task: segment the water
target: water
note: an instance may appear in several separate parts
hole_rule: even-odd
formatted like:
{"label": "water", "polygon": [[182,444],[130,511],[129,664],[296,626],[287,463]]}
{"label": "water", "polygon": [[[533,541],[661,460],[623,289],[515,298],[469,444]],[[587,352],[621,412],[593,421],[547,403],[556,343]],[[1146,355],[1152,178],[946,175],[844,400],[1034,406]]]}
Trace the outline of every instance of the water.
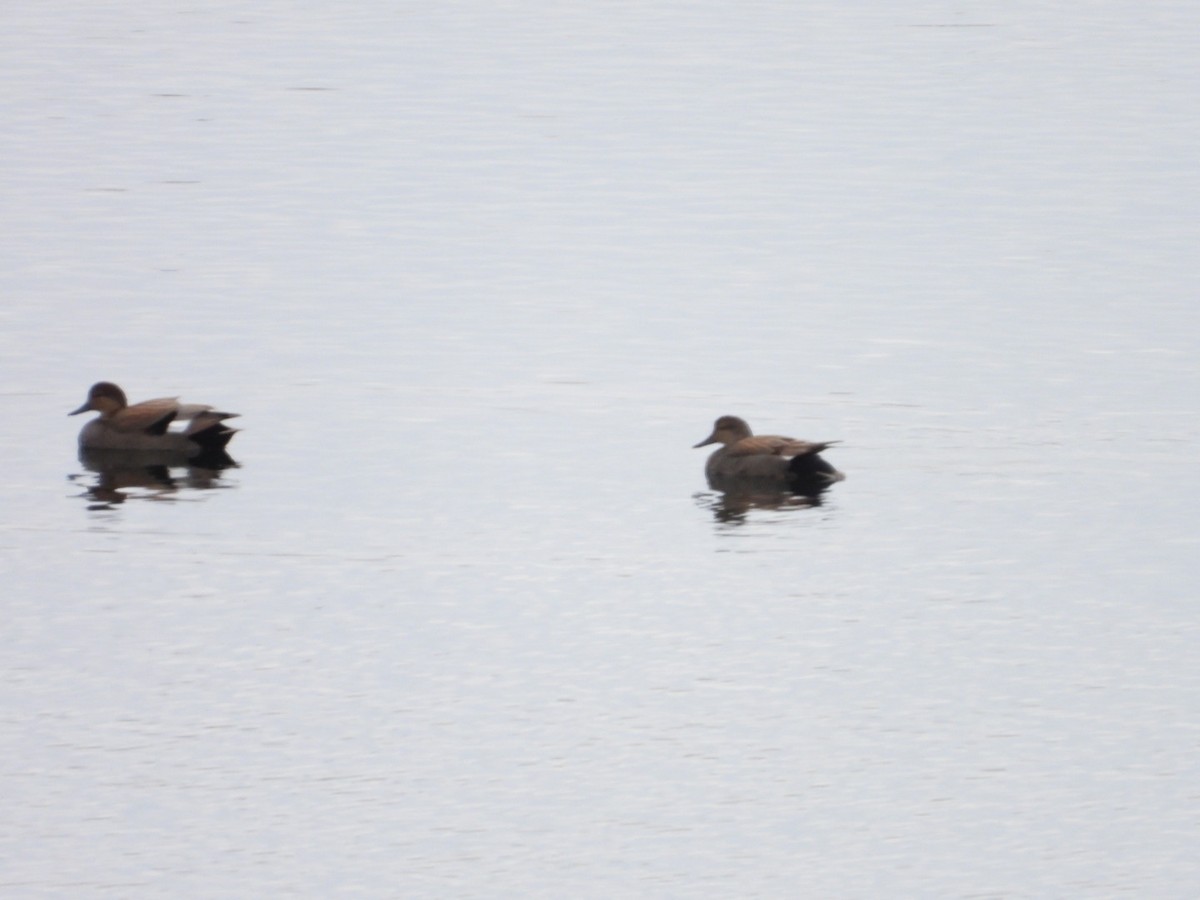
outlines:
{"label": "water", "polygon": [[[54,3],[4,13],[6,236],[3,253],[3,585],[0,878],[6,896],[851,897],[1193,896],[1197,890],[1196,444],[1196,130],[1197,14],[1186,4],[1050,10],[1041,5],[628,4],[602,7],[201,4],[187,9]],[[136,399],[173,394],[239,411],[234,467],[214,481],[129,489],[123,503],[89,495],[97,477],[75,458],[76,408],[96,379],[116,380]],[[762,430],[843,443],[827,455],[848,477],[817,505],[743,508],[706,489],[699,441],[725,412]]]}

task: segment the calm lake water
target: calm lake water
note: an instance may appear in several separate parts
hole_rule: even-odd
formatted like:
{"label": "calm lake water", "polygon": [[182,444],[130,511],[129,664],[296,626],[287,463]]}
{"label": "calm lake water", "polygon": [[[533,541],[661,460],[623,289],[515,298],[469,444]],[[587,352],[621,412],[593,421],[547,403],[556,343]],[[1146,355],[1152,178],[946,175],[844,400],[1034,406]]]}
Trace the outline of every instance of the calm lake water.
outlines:
{"label": "calm lake water", "polygon": [[[1193,897],[1200,893],[1200,595],[1198,310],[1200,18],[1193,4],[891,3],[331,4],[199,2],[187,5],[57,2],[13,6],[0,15],[5,111],[0,337],[3,378],[0,685],[0,891],[7,897]],[[231,468],[212,478],[183,470],[97,497],[100,476],[77,460],[75,408],[102,378],[140,399],[173,394],[240,412]],[[707,489],[698,442],[726,412],[765,432],[841,442],[827,457],[848,475],[820,503],[746,507]]]}

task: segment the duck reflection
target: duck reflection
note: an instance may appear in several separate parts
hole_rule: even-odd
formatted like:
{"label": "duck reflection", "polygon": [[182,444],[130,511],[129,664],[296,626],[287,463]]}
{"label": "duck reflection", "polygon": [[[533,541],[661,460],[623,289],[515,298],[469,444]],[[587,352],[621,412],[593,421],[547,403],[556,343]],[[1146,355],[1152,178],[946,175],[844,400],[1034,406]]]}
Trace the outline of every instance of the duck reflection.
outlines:
{"label": "duck reflection", "polygon": [[808,494],[785,491],[746,491],[734,489],[721,491],[694,494],[698,506],[711,510],[716,521],[725,524],[743,524],[751,510],[781,511],[814,508],[822,505],[821,491]]}
{"label": "duck reflection", "polygon": [[[99,450],[82,448],[78,458],[88,472],[96,473],[95,483],[86,486],[86,496],[98,502],[89,508],[110,508],[131,498],[170,499],[181,489],[205,490],[231,487],[220,481],[223,470],[239,465],[221,449],[192,456],[184,452],[143,450]],[[87,476],[80,474],[71,478],[81,484]]]}

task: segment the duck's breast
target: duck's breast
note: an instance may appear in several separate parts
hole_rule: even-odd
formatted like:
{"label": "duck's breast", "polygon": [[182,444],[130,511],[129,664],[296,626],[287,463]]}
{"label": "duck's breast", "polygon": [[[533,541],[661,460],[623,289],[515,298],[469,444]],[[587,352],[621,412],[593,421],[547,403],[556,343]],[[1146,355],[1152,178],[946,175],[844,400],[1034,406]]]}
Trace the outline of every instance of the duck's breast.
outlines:
{"label": "duck's breast", "polygon": [[178,433],[150,434],[140,430],[128,431],[113,427],[112,423],[103,419],[97,418],[87,423],[81,430],[79,436],[79,445],[85,449],[110,450],[154,450],[187,452],[190,448],[191,442]]}
{"label": "duck's breast", "polygon": [[789,461],[786,457],[761,454],[744,455],[730,452],[723,448],[711,455],[706,467],[706,474],[711,482],[739,481],[743,480],[770,484],[777,483],[782,486],[787,483],[789,468]]}

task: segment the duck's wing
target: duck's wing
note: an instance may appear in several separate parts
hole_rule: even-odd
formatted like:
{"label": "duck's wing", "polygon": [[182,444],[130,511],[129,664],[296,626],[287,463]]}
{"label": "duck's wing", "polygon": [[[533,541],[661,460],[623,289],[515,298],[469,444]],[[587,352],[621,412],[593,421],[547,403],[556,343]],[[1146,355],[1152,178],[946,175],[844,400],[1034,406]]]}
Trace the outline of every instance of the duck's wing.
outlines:
{"label": "duck's wing", "polygon": [[215,410],[211,405],[194,403],[176,403],[176,420],[182,421],[204,416],[221,420],[237,417],[239,414]]}
{"label": "duck's wing", "polygon": [[159,398],[138,403],[120,410],[108,420],[110,427],[118,432],[129,433],[141,433],[153,435],[161,435],[166,433],[170,424],[177,416],[178,404],[176,398]]}
{"label": "duck's wing", "polygon": [[222,424],[226,419],[235,417],[239,414],[223,413],[209,409],[196,412],[189,423],[183,431],[184,436],[194,437],[211,429],[214,434],[227,434],[231,436],[236,430]]}
{"label": "duck's wing", "polygon": [[835,442],[809,442],[782,436],[768,435],[758,435],[745,438],[730,446],[728,455],[737,457],[762,455],[789,458],[819,453]]}

